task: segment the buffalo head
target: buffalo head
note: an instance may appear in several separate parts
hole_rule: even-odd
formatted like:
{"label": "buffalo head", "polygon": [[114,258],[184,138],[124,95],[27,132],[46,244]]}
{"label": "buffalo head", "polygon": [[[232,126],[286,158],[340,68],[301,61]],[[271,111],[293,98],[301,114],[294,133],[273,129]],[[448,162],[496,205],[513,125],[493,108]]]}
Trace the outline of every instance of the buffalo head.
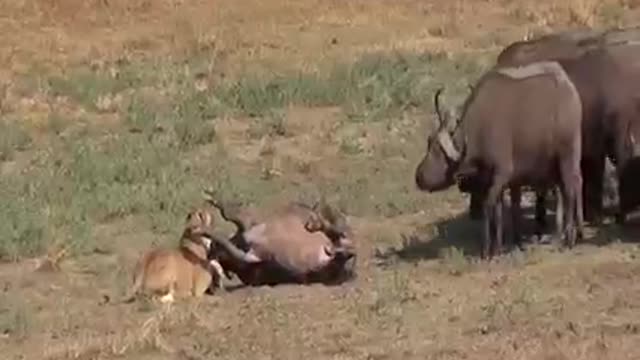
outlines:
{"label": "buffalo head", "polygon": [[444,115],[441,110],[439,98],[443,90],[441,87],[436,92],[434,96],[434,105],[437,116],[436,125],[436,130],[428,136],[426,153],[415,171],[415,180],[417,187],[421,190],[432,192],[442,190],[453,185],[454,181],[453,173],[457,165],[461,159],[460,146],[455,141],[456,136],[454,134],[457,129],[457,114],[452,111],[447,111]]}

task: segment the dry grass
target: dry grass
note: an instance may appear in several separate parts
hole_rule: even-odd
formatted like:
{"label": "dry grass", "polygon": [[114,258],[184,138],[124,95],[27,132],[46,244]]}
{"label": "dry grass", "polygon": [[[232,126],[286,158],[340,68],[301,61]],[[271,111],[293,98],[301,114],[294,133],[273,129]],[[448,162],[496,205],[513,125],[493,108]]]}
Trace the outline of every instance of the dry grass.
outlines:
{"label": "dry grass", "polygon": [[[412,173],[423,152],[433,90],[442,83],[453,89],[446,99],[455,102],[504,44],[530,34],[577,26],[615,26],[629,24],[637,14],[638,1],[544,0],[533,3],[519,0],[394,1],[382,0],[181,1],[177,0],[0,1],[0,217],[0,346],[6,359],[256,359],[398,359],[637,359],[639,326],[638,246],[607,241],[634,238],[636,230],[605,229],[596,236],[601,246],[585,244],[568,253],[541,246],[513,252],[488,265],[476,261],[478,228],[463,215],[467,199],[455,190],[421,195],[413,186]],[[200,199],[200,189],[206,185],[268,208],[280,201],[324,196],[348,211],[357,235],[359,277],[341,287],[291,286],[239,290],[165,308],[149,301],[126,305],[115,303],[129,283],[131,266],[142,248],[176,240],[185,211]]]}

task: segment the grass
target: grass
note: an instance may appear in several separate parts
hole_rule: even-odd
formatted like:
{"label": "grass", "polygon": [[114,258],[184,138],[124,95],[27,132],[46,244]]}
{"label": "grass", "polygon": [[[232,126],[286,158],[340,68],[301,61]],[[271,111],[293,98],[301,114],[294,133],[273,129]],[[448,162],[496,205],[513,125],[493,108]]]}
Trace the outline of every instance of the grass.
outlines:
{"label": "grass", "polygon": [[[84,68],[65,77],[53,76],[48,82],[48,92],[57,96],[65,96],[91,111],[100,112],[99,98],[128,98],[113,106],[125,126],[108,132],[82,132],[62,138],[50,136],[46,148],[41,146],[32,151],[31,162],[38,165],[2,178],[2,189],[25,189],[2,192],[7,232],[13,235],[0,244],[0,257],[10,259],[39,254],[52,244],[69,243],[80,253],[92,249],[91,228],[137,215],[150,219],[154,233],[174,233],[187,206],[198,198],[199,188],[211,179],[224,181],[223,190],[260,200],[270,193],[287,188],[288,194],[303,190],[286,179],[274,177],[271,168],[265,163],[242,170],[235,167],[201,167],[205,162],[190,154],[203,147],[212,153],[208,163],[224,164],[232,161],[216,129],[216,123],[221,117],[246,116],[252,119],[247,139],[259,139],[266,135],[274,138],[292,136],[284,120],[289,106],[340,106],[346,115],[344,127],[353,122],[352,112],[362,114],[355,122],[365,124],[386,119],[388,128],[398,116],[412,108],[424,111],[430,110],[431,95],[436,87],[445,83],[455,88],[465,88],[466,80],[450,83],[452,79],[478,73],[482,66],[465,57],[451,61],[440,55],[424,54],[368,54],[353,64],[339,64],[325,76],[317,74],[295,74],[259,79],[250,75],[204,91],[193,87],[189,76],[167,64],[151,64],[151,68],[162,69],[167,73],[138,73],[145,65],[130,63],[111,71]],[[367,159],[392,153],[402,157],[417,152],[407,146],[381,145],[378,150],[363,152],[358,130],[344,135],[339,142],[340,152],[348,157],[337,161],[336,166],[358,169],[358,173],[349,173],[339,183],[318,181],[308,185],[323,193],[340,194],[339,204],[354,214],[378,214],[389,216],[417,208],[412,184],[402,180],[413,169],[403,167],[403,171],[379,172],[375,179],[369,179],[364,175],[375,171],[376,164]],[[7,123],[3,146],[7,158],[31,145],[28,134]],[[60,114],[53,114],[49,126],[59,135],[65,122]],[[310,173],[310,164],[304,162],[297,167],[304,173]],[[373,197],[374,188],[383,190]],[[191,172],[200,166],[199,174]]]}
{"label": "grass", "polygon": [[[248,73],[238,79],[225,81],[211,89],[197,90],[190,71],[185,74],[180,71],[180,63],[124,64],[113,76],[113,71],[84,68],[65,77],[54,76],[49,79],[48,86],[52,95],[69,97],[90,110],[96,110],[101,98],[118,95],[124,91],[148,86],[169,88],[178,99],[170,104],[176,114],[183,118],[200,119],[213,118],[222,114],[264,117],[290,105],[297,105],[311,107],[342,106],[355,116],[359,115],[374,118],[385,118],[412,107],[424,107],[431,101],[429,95],[437,81],[445,82],[454,76],[465,80],[470,75],[477,75],[485,65],[468,56],[461,55],[451,61],[444,53],[368,53],[351,63],[337,63],[326,73],[290,72],[268,76]],[[145,110],[140,99],[134,99],[129,105],[133,125],[150,116],[138,113]],[[196,69],[202,67],[197,60],[185,66]],[[465,82],[453,86],[465,86]]]}
{"label": "grass", "polygon": [[26,150],[31,144],[32,140],[29,134],[18,121],[6,119],[0,119],[0,163],[3,162],[13,160],[17,152]]}
{"label": "grass", "polygon": [[0,335],[5,335],[20,341],[25,339],[29,334],[31,323],[29,313],[25,306],[22,305],[15,301],[7,301],[10,299],[4,299],[0,308]]}
{"label": "grass", "polygon": [[[505,255],[488,264],[476,262],[479,229],[465,216],[466,200],[455,189],[437,194],[420,193],[413,183],[413,171],[424,150],[435,88],[446,85],[445,104],[459,104],[477,75],[490,64],[499,48],[527,33],[538,34],[576,24],[624,24],[635,18],[633,2],[579,0],[527,3],[520,1],[355,1],[323,3],[281,1],[153,2],[142,0],[96,2],[67,0],[34,4],[1,3],[3,36],[0,45],[10,66],[0,70],[0,334],[0,344],[7,358],[42,359],[93,358],[188,359],[253,359],[257,353],[271,358],[366,359],[416,358],[425,359],[575,359],[638,358],[638,266],[632,262],[638,250],[626,243],[604,246],[579,245],[574,251],[558,252],[535,246]],[[358,246],[358,279],[342,287],[292,286],[241,289],[206,297],[200,302],[182,301],[168,310],[144,299],[130,306],[114,303],[129,284],[131,267],[143,247],[176,241],[187,209],[201,203],[201,187],[215,187],[224,196],[269,207],[272,200],[295,199],[310,202],[322,196],[351,215]],[[45,255],[55,263],[51,271],[34,271],[30,258]]]}

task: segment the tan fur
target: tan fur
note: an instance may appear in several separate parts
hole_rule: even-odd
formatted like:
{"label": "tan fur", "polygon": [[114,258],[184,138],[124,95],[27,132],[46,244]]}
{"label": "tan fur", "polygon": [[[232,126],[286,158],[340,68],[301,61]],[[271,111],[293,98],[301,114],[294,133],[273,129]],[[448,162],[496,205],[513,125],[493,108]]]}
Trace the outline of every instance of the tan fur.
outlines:
{"label": "tan fur", "polygon": [[321,232],[308,232],[305,228],[305,218],[293,211],[288,212],[282,212],[267,218],[260,224],[249,229],[245,235],[247,241],[257,256],[261,258],[272,258],[284,267],[296,272],[303,273],[320,269],[330,261],[329,257],[324,256],[324,249],[330,250],[333,246],[329,238]]}
{"label": "tan fur", "polygon": [[[311,207],[300,203],[290,202],[262,214],[257,211],[249,211],[250,207],[243,207],[233,203],[224,204],[216,200],[216,194],[205,190],[206,200],[219,210],[223,219],[235,223],[238,229],[227,247],[236,249],[234,255],[224,255],[221,261],[225,268],[235,273],[246,284],[255,284],[275,283],[292,278],[299,282],[307,282],[309,276],[313,277],[333,271],[333,265],[345,259],[345,262],[355,256],[355,249],[352,239],[351,230],[347,223],[345,216],[322,201]],[[287,276],[277,270],[273,271],[274,266],[283,269]],[[247,250],[242,250],[234,246],[233,242]]]}
{"label": "tan fur", "polygon": [[175,298],[180,298],[192,296],[201,297],[213,281],[220,284],[222,279],[221,266],[213,259],[210,263],[207,259],[207,253],[210,246],[210,240],[202,238],[201,234],[212,226],[212,217],[206,210],[198,209],[188,214],[185,228],[178,247],[172,249],[162,248],[154,249],[144,253],[135,266],[133,278],[133,285],[124,300],[126,302],[132,301],[139,292],[149,293],[160,297],[160,302],[173,302]]}

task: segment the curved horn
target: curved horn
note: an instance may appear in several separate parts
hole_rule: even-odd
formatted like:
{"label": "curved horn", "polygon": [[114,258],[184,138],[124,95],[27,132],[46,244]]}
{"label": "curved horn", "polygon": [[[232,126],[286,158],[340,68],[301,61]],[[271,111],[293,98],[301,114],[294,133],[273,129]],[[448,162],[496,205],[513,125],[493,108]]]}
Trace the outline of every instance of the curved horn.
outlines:
{"label": "curved horn", "polygon": [[445,154],[450,160],[455,162],[459,161],[461,157],[460,152],[456,148],[449,134],[445,132],[439,132],[437,138]]}
{"label": "curved horn", "polygon": [[230,256],[239,261],[246,263],[255,263],[263,261],[255,255],[251,253],[244,252],[236,246],[230,241],[216,236],[208,232],[203,232],[202,236],[212,241],[211,242],[216,244],[226,251],[227,251]]}
{"label": "curved horn", "polygon": [[438,124],[436,125],[440,126],[445,123],[442,114],[440,103],[440,96],[444,90],[444,89],[445,88],[441,87],[436,90],[436,91],[434,95],[434,106],[438,119]]}
{"label": "curved horn", "polygon": [[204,189],[205,197],[205,201],[217,209],[224,220],[228,221],[236,225],[238,234],[246,230],[250,225],[238,216],[238,211],[239,212],[237,208],[239,204],[232,204],[233,209],[229,211],[229,204],[225,204],[220,201],[216,199],[216,195],[213,191]]}

